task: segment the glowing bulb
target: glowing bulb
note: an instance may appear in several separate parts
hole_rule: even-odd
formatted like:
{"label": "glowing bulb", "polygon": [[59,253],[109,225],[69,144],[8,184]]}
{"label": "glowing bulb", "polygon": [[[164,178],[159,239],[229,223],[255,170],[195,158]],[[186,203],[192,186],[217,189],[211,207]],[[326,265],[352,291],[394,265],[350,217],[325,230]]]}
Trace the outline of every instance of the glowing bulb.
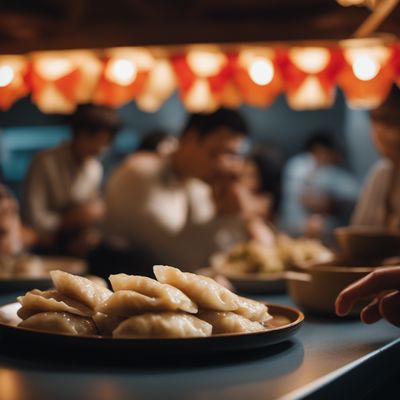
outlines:
{"label": "glowing bulb", "polygon": [[324,48],[320,47],[313,47],[305,48],[295,47],[290,50],[290,57],[296,66],[305,72],[311,74],[315,74],[321,72],[328,65],[330,58],[330,54],[328,50]]}
{"label": "glowing bulb", "polygon": [[207,77],[215,75],[219,72],[226,61],[225,55],[221,53],[217,53],[202,51],[190,51],[187,56],[187,61],[190,67],[197,76],[202,77]]}
{"label": "glowing bulb", "polygon": [[380,65],[376,61],[370,57],[366,55],[359,55],[354,61],[352,65],[352,69],[354,74],[359,80],[366,81],[370,80],[376,77],[380,69]]}
{"label": "glowing bulb", "polygon": [[6,65],[1,67],[0,68],[0,87],[5,87],[7,86],[13,81],[14,77],[14,72],[12,68],[10,66]]}
{"label": "glowing bulb", "polygon": [[127,86],[134,82],[136,78],[137,74],[137,69],[136,65],[132,62],[128,60],[124,59],[118,59],[111,62],[108,66],[105,73],[106,77],[111,81],[123,86]]}
{"label": "glowing bulb", "polygon": [[249,74],[252,80],[257,84],[263,86],[268,84],[272,81],[274,74],[274,67],[271,61],[267,59],[261,58],[256,58],[251,65],[249,70]]}
{"label": "glowing bulb", "polygon": [[66,75],[71,72],[74,67],[72,61],[66,58],[40,58],[36,64],[36,68],[40,75],[50,81],[56,80]]}

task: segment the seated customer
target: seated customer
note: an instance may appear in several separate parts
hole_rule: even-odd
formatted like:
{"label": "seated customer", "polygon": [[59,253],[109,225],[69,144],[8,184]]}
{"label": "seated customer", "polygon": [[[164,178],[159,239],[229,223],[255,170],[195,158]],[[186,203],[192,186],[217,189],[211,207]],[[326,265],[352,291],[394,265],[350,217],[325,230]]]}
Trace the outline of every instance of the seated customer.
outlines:
{"label": "seated customer", "polygon": [[[130,249],[139,251],[150,270],[152,263],[167,263],[187,269],[194,269],[208,265],[210,255],[216,251],[246,237],[246,224],[254,218],[258,217],[253,197],[245,195],[246,188],[241,184],[238,177],[243,166],[242,152],[247,132],[245,121],[235,110],[220,109],[212,114],[192,114],[183,130],[179,147],[170,157],[163,157],[155,153],[135,154],[116,170],[108,183],[106,194],[107,214],[105,227],[107,243],[115,249]],[[130,266],[132,272],[138,271],[146,273],[139,265],[139,257]]]}
{"label": "seated customer", "polygon": [[375,143],[383,158],[374,165],[370,171],[353,215],[352,218],[352,225],[363,226],[370,226],[400,230],[400,90],[394,87],[385,102],[381,106],[376,109],[371,111],[372,123],[372,132]]}
{"label": "seated customer", "polygon": [[295,236],[304,235],[329,240],[333,228],[346,224],[349,218],[359,190],[357,182],[350,173],[340,166],[341,153],[331,133],[316,132],[307,142],[305,147],[306,151],[294,157],[288,161],[284,169],[281,217],[282,228]]}
{"label": "seated customer", "polygon": [[41,242],[46,252],[84,256],[91,247],[97,242],[98,234],[94,228],[101,220],[104,214],[104,206],[99,194],[103,171],[100,163],[97,158],[111,143],[114,136],[121,126],[121,119],[115,111],[106,107],[90,105],[83,105],[78,108],[71,121],[72,133],[72,140],[52,149],[41,152],[33,161],[30,167],[25,181],[24,204],[27,221],[39,234]]}

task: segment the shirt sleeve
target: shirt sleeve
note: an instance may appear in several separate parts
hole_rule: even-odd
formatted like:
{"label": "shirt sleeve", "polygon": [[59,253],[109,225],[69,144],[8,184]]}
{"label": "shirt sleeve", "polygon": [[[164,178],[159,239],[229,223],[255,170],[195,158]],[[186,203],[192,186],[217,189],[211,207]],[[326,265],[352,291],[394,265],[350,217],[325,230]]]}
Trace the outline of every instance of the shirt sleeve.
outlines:
{"label": "shirt sleeve", "polygon": [[45,164],[42,159],[35,159],[29,170],[25,184],[24,203],[26,216],[28,221],[32,226],[33,228],[43,232],[54,232],[59,228],[61,221],[61,217],[55,212],[50,210],[48,191],[48,177]]}

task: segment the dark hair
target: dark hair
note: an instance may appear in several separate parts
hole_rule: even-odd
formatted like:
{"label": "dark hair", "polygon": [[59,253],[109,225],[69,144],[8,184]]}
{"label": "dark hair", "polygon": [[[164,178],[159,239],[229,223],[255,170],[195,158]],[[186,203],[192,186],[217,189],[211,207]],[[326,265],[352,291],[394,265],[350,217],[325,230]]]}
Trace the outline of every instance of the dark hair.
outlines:
{"label": "dark hair", "polygon": [[15,200],[15,196],[13,194],[5,185],[1,184],[0,185],[0,200],[5,199],[11,199]]}
{"label": "dark hair", "polygon": [[137,148],[138,151],[156,151],[159,144],[162,142],[170,136],[168,133],[161,129],[154,129],[143,136]]}
{"label": "dark hair", "polygon": [[398,124],[400,125],[400,89],[393,85],[385,101],[379,106],[375,109],[370,111],[370,114],[373,120],[381,121],[389,123]]}
{"label": "dark hair", "polygon": [[339,150],[339,148],[334,136],[335,136],[333,132],[322,130],[320,130],[313,133],[307,140],[304,147],[306,151],[311,151],[317,146],[321,146],[331,150],[335,151]]}
{"label": "dark hair", "polygon": [[247,137],[248,133],[247,125],[244,119],[238,111],[225,108],[219,108],[218,110],[210,114],[194,113],[189,116],[183,131],[183,135],[191,130],[195,130],[199,136],[203,137],[207,136],[215,130],[222,127],[228,128],[233,132]]}
{"label": "dark hair", "polygon": [[75,112],[71,117],[71,125],[74,135],[76,135],[83,131],[91,135],[95,135],[102,130],[106,130],[113,136],[122,128],[122,122],[121,118],[115,110],[109,107],[89,104],[84,104],[79,106]]}

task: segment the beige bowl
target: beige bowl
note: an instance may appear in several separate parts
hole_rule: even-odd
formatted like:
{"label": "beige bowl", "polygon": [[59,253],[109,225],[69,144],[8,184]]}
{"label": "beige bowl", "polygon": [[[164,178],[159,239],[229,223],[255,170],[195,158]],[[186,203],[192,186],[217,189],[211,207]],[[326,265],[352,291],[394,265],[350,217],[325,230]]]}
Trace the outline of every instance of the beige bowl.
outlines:
{"label": "beige bowl", "polygon": [[375,259],[377,260],[400,255],[400,231],[395,232],[377,228],[369,227],[345,227],[335,229],[335,235],[339,248],[340,253],[345,257],[350,258]]}
{"label": "beige bowl", "polygon": [[[298,274],[304,279],[296,279],[296,273],[292,278],[288,274],[287,283],[287,287],[289,295],[295,303],[306,311],[314,313],[331,315],[335,313],[334,306],[337,295],[346,287],[357,280],[365,276],[377,268],[369,266],[364,267],[360,266],[354,267],[343,262],[338,265],[332,265],[333,263],[317,264],[313,265],[308,268],[301,268],[302,273]],[[355,315],[359,313],[363,305],[362,304],[353,310],[351,315]]]}

